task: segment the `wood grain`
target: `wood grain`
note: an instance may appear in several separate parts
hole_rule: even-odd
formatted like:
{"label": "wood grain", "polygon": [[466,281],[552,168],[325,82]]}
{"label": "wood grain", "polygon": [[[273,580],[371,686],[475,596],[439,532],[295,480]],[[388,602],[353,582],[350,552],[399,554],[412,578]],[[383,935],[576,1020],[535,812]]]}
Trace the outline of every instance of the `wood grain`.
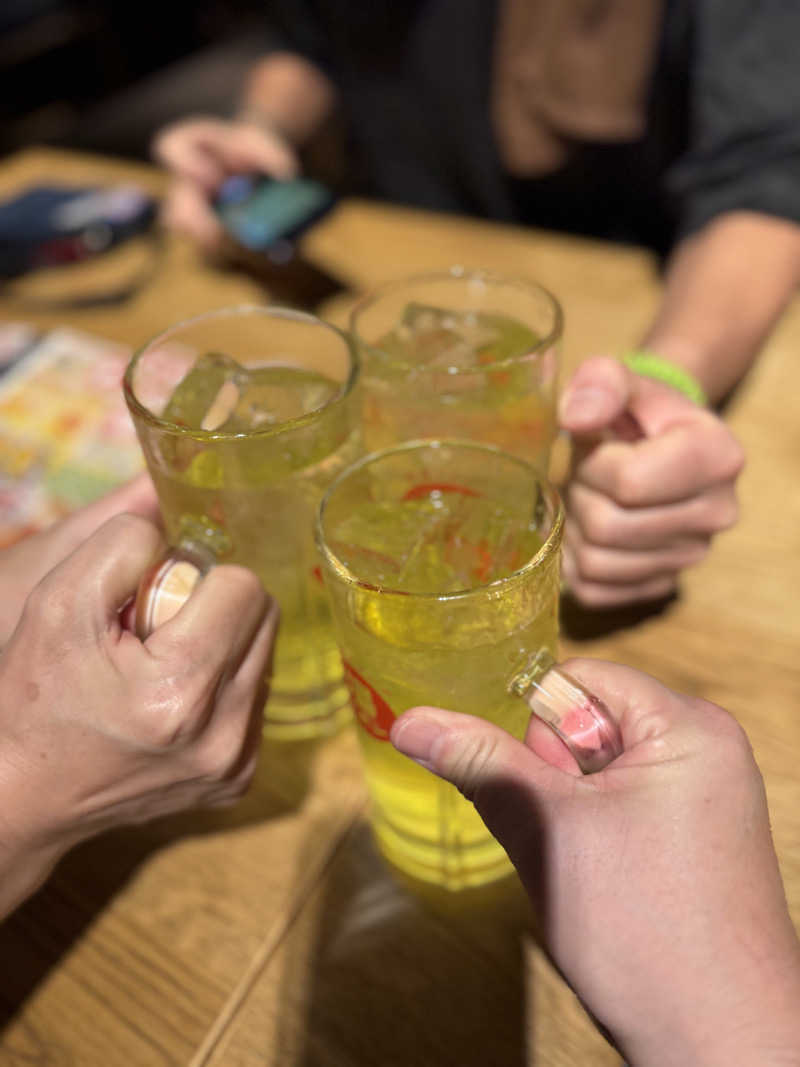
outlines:
{"label": "wood grain", "polygon": [[[349,730],[327,743],[266,748],[255,788],[237,809],[220,815],[190,815],[148,828],[108,835],[71,854],[46,888],[0,928],[1,1065],[256,1067],[479,1067],[564,1067],[620,1063],[537,945],[535,921],[515,880],[474,895],[436,895],[393,877],[376,855],[364,816],[364,794],[354,737]],[[796,414],[800,377],[800,305],[794,303],[727,414],[749,457],[740,485],[741,521],[718,539],[708,559],[684,577],[679,596],[653,610],[589,615],[565,603],[563,652],[627,662],[678,689],[721,703],[743,722],[763,771],[790,909],[800,923],[800,707],[800,492],[800,421]],[[307,253],[361,291],[384,279],[458,263],[533,276],[557,293],[566,311],[564,362],[567,372],[588,353],[617,351],[637,339],[658,300],[659,286],[652,258],[636,250],[371,203],[344,202],[306,239]],[[68,323],[135,345],[177,318],[225,303],[265,299],[253,281],[213,270],[185,242],[169,237],[153,281],[124,305],[34,316],[42,324]],[[136,177],[158,193],[163,179],[149,168],[47,151],[30,151],[0,166],[0,193],[55,176],[77,182]],[[342,295],[325,305],[326,316],[344,323],[353,296]],[[0,318],[31,318],[4,298]]]}

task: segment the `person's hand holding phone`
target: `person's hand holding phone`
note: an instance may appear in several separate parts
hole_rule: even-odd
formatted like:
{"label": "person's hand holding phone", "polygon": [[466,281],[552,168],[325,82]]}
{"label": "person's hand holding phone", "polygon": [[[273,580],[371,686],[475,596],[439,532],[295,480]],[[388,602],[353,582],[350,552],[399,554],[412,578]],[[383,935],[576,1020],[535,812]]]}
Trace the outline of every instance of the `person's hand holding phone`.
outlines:
{"label": "person's hand holding phone", "polygon": [[171,173],[173,179],[162,208],[162,220],[167,227],[189,235],[208,253],[217,253],[224,245],[227,232],[214,207],[219,192],[229,178],[244,174],[258,174],[282,180],[294,177],[300,170],[299,158],[293,145],[276,130],[264,124],[241,119],[225,120],[208,117],[196,117],[179,121],[161,130],[153,143],[153,157]]}

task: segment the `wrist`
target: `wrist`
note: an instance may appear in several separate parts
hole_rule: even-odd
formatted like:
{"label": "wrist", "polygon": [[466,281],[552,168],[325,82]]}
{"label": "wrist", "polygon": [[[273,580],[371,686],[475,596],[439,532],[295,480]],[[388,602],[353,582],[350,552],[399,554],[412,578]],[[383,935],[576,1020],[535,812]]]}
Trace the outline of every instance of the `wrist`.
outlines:
{"label": "wrist", "polygon": [[336,90],[325,74],[299,55],[286,52],[273,52],[255,65],[248,76],[241,99],[240,114],[284,140],[285,144],[295,150],[304,145],[316,134],[335,106]]}
{"label": "wrist", "polygon": [[650,1015],[643,1013],[629,1033],[620,1036],[619,1047],[632,1067],[683,1067],[686,1063],[698,1067],[726,1067],[734,1063],[749,1067],[796,1067],[800,1053],[800,1020],[796,1006],[800,998],[800,964],[795,946],[780,963],[765,969],[763,965],[754,967],[760,974],[760,981],[752,982],[752,968],[747,966],[738,983],[730,972],[710,975],[705,995],[688,996],[684,1011],[679,1008],[667,1018],[657,1009]]}
{"label": "wrist", "polygon": [[621,1043],[617,1046],[630,1067],[685,1067],[690,1064],[694,1067],[730,1067],[733,1063],[745,1067],[797,1067],[800,1047],[800,1032],[796,1025],[790,1028],[781,1028],[777,1032],[766,1025],[759,1033],[747,1033],[725,1020],[715,1032],[709,1032],[702,1040],[682,1041],[671,1028],[657,1043],[652,1041]]}
{"label": "wrist", "polygon": [[622,362],[636,374],[658,381],[676,390],[699,406],[705,406],[708,401],[704,387],[694,374],[682,366],[648,348],[639,348],[625,353],[620,357]]}
{"label": "wrist", "polygon": [[57,846],[55,842],[27,840],[21,835],[11,834],[7,836],[3,827],[0,831],[0,922],[12,912],[44,883],[66,850]]}
{"label": "wrist", "polygon": [[255,126],[263,132],[277,140],[288,150],[294,154],[297,150],[297,146],[293,140],[289,130],[282,124],[278,118],[268,113],[258,106],[245,104],[235,114],[234,121]]}
{"label": "wrist", "polygon": [[720,347],[719,343],[672,332],[664,333],[657,331],[645,338],[640,346],[644,351],[651,352],[688,374],[699,384],[706,396],[706,403],[713,406],[726,394],[729,383],[726,368],[725,349]]}
{"label": "wrist", "polygon": [[69,835],[68,828],[63,824],[60,811],[56,820],[47,810],[48,802],[42,798],[52,796],[52,783],[37,779],[35,771],[20,752],[13,750],[13,742],[5,739],[0,763],[0,920],[11,912],[41,885],[64,854],[78,839]]}

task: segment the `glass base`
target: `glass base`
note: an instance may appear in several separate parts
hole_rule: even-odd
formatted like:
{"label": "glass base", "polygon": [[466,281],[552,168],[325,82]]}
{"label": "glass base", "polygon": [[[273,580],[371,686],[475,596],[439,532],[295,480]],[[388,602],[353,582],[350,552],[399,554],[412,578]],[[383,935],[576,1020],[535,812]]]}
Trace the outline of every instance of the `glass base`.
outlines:
{"label": "glass base", "polygon": [[271,740],[287,741],[307,739],[332,735],[352,720],[352,711],[347,690],[342,683],[337,683],[321,691],[310,694],[291,694],[271,693],[264,712],[263,736]]}
{"label": "glass base", "polygon": [[466,845],[449,846],[400,834],[384,817],[373,816],[373,829],[379,849],[391,865],[415,879],[454,891],[486,885],[506,877],[514,870],[504,848],[487,832],[486,837]]}

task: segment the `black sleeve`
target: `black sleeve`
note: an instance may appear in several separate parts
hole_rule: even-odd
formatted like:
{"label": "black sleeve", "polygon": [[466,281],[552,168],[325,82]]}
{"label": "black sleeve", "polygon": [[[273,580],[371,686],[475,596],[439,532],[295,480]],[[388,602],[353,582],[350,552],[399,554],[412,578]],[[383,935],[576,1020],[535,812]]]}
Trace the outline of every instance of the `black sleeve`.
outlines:
{"label": "black sleeve", "polygon": [[319,16],[315,0],[268,0],[267,11],[276,34],[280,36],[282,46],[298,53],[308,60],[325,69],[329,64],[328,45],[324,27]]}
{"label": "black sleeve", "polygon": [[689,148],[667,175],[668,192],[675,198],[679,220],[679,236],[685,236],[723,212],[746,209],[800,222],[800,0],[694,0],[694,22],[691,48],[689,98]]}

